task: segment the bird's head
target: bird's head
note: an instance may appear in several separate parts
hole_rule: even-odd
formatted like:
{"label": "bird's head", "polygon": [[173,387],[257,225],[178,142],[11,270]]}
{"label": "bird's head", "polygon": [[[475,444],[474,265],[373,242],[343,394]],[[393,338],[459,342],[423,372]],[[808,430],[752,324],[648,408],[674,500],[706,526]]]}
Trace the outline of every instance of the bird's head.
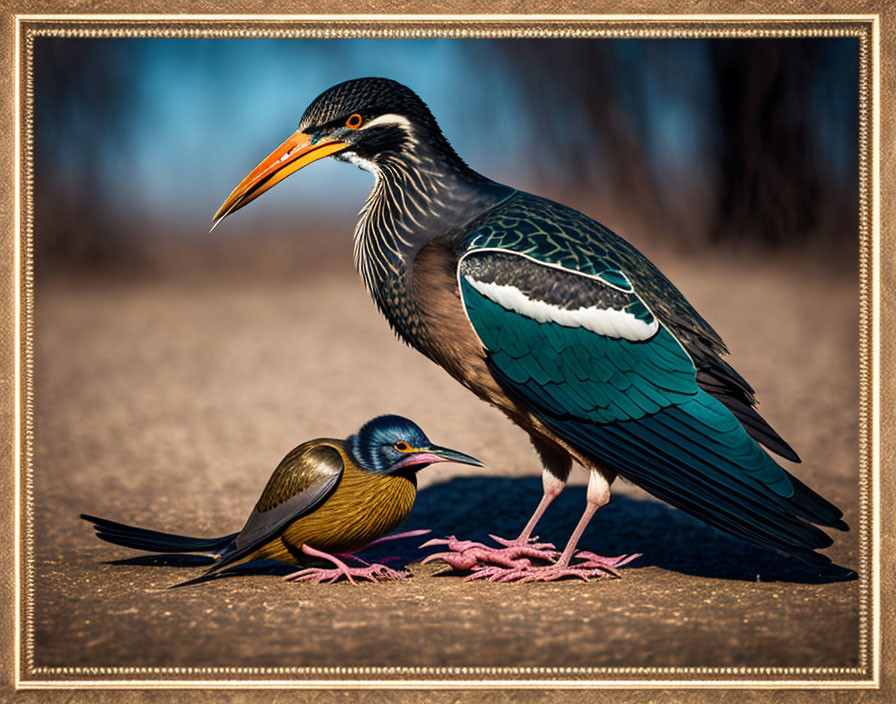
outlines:
{"label": "bird's head", "polygon": [[408,419],[395,415],[383,415],[370,420],[355,434],[349,437],[346,442],[352,454],[363,470],[383,474],[389,474],[401,470],[417,471],[431,464],[441,462],[453,462],[483,467],[482,461],[463,453],[433,444],[416,424]]}
{"label": "bird's head", "polygon": [[425,147],[463,166],[443,136],[428,107],[412,90],[392,80],[383,78],[363,78],[346,81],[329,88],[312,102],[301,117],[297,131],[251,171],[231,193],[215,214],[213,228],[228,215],[243,207],[287,177],[310,163],[329,156],[348,161],[375,172],[382,160]]}

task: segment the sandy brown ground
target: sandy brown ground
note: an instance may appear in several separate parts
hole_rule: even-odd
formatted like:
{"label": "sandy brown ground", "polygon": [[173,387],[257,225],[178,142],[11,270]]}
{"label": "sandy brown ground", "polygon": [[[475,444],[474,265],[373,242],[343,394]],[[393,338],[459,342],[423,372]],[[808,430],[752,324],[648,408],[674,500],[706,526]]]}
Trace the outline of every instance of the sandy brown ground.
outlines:
{"label": "sandy brown ground", "polygon": [[[309,668],[325,666],[524,667],[812,666],[855,667],[858,663],[858,582],[829,582],[779,556],[734,540],[620,482],[586,533],[581,546],[604,554],[643,551],[620,580],[521,585],[466,583],[456,575],[421,574],[403,582],[359,586],[287,584],[271,574],[248,575],[176,590],[166,588],[200,573],[195,565],[107,563],[140,554],[100,542],[77,516],[82,511],[155,528],[197,535],[219,535],[239,529],[276,463],[291,447],[313,436],[346,436],[372,415],[392,411],[414,418],[435,440],[486,460],[488,469],[444,465],[422,472],[417,506],[405,527],[475,538],[516,534],[540,497],[539,466],[524,434],[421,356],[397,343],[345,262],[339,274],[308,272],[290,282],[216,281],[84,283],[39,282],[37,303],[34,610],[33,662],[36,667],[207,666]],[[791,262],[721,258],[710,260],[667,259],[659,262],[729,343],[736,368],[757,388],[764,414],[804,457],[797,475],[843,508],[852,530],[827,551],[836,564],[858,568],[857,407],[857,291],[853,265],[842,275]],[[577,469],[572,485],[553,506],[537,533],[563,544],[584,505],[584,474]],[[278,678],[339,676],[287,669]],[[62,677],[56,670],[38,671],[36,677]]]}

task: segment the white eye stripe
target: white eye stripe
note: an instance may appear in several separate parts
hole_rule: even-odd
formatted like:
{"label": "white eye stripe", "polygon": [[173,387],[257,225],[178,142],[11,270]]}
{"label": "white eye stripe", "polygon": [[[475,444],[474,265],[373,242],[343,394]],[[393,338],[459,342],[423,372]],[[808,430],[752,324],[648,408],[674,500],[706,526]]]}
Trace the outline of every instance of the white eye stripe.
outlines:
{"label": "white eye stripe", "polygon": [[359,128],[362,130],[384,125],[396,125],[409,132],[411,131],[412,127],[411,122],[406,118],[400,115],[390,113],[378,116]]}

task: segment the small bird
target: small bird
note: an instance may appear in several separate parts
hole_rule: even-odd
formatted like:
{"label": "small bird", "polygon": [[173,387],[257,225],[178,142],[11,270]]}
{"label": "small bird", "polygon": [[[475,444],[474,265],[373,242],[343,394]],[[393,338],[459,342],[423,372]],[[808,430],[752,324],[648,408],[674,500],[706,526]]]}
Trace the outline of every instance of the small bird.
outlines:
{"label": "small bird", "polygon": [[735,536],[820,566],[831,561],[815,551],[833,543],[814,523],[847,531],[841,512],[778,464],[760,445],[795,463],[799,456],[757,412],[753,388],[723,358],[729,353],[722,339],[668,279],[632,245],[582,212],[492,181],[471,169],[448,144],[428,107],[411,89],[386,78],[362,78],[339,83],[318,96],[302,115],[297,130],[238,184],[215,215],[213,227],[300,168],[329,155],[372,172],[376,182],[363,208],[354,235],[355,263],[371,296],[399,338],[444,368],[451,376],[527,431],[542,461],[544,496],[518,539],[500,542],[521,552],[546,508],[564,487],[574,459],[589,471],[586,509],[560,557],[548,565],[513,566],[490,573],[498,580],[551,580],[599,568],[592,552],[586,567],[570,565],[579,539],[595,511],[609,501],[611,483],[620,475],[667,502]]}
{"label": "small bird", "polygon": [[[449,462],[483,466],[479,460],[463,453],[432,444],[417,424],[398,415],[381,415],[365,423],[357,433],[343,440],[322,438],[306,441],[287,454],[273,473],[241,532],[211,539],[195,538],[143,529],[84,514],[80,517],[93,523],[98,537],[111,543],[137,549],[165,553],[208,553],[217,558],[199,582],[224,568],[256,560],[272,560],[305,566],[315,558],[327,560],[335,566],[331,569],[309,567],[285,578],[300,581],[334,581],[344,575],[352,583],[355,577],[376,581],[381,578],[400,578],[408,575],[380,564],[348,566],[339,558],[379,541],[406,519],[416,500],[416,472],[434,463]],[[413,531],[384,539],[418,535],[429,531]]]}

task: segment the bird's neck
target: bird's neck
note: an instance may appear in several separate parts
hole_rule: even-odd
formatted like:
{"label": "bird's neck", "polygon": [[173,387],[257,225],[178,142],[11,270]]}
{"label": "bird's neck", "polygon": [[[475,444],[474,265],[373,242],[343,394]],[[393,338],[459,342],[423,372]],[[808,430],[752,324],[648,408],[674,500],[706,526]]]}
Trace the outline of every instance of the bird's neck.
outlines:
{"label": "bird's neck", "polygon": [[444,143],[432,147],[420,146],[412,150],[394,152],[373,162],[358,163],[375,174],[376,182],[361,212],[354,239],[355,263],[368,289],[381,308],[388,305],[383,296],[407,275],[417,252],[429,242],[457,231],[480,213],[506,197],[512,190],[491,181],[472,170]]}

